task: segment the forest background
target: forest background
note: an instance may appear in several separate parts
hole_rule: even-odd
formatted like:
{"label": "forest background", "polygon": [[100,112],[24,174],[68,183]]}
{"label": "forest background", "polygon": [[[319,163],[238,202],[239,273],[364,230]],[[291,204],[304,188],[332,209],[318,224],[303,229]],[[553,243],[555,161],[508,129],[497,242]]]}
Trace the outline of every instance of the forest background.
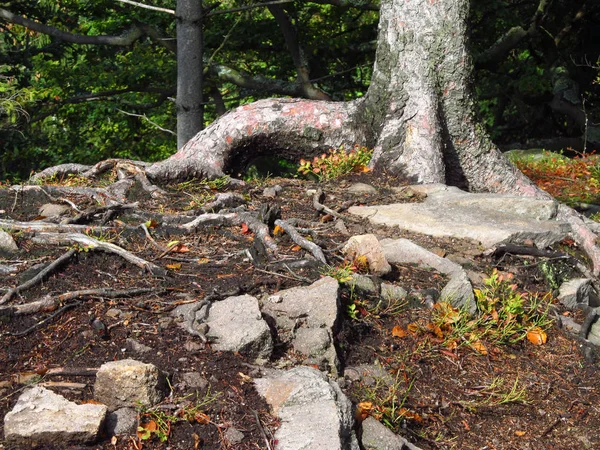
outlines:
{"label": "forest background", "polygon": [[[32,171],[67,162],[87,164],[114,157],[148,161],[160,161],[177,151],[176,99],[177,80],[175,0],[153,0],[149,9],[136,2],[75,0],[35,1],[3,1],[0,13],[0,179],[25,180]],[[474,80],[478,113],[495,143],[504,149],[527,148],[565,149],[577,153],[593,152],[600,143],[600,6],[586,1],[480,0],[472,3],[470,24],[471,42],[475,65]],[[241,0],[204,1],[202,39],[204,72],[202,80],[204,126],[231,109],[258,99],[288,95],[316,99],[350,100],[365,95],[372,73],[377,40],[378,2],[347,0],[317,0],[312,2],[279,0],[258,4]],[[125,36],[134,29],[143,29],[145,34],[125,45],[75,44],[16,24],[7,13],[79,36]]]}

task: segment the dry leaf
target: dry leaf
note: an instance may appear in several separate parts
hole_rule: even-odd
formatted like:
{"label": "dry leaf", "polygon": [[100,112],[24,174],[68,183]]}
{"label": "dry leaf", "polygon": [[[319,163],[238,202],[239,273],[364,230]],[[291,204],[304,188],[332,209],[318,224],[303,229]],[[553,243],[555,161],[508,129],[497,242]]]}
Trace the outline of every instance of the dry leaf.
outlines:
{"label": "dry leaf", "polygon": [[398,415],[407,419],[415,420],[416,421],[420,423],[423,422],[423,418],[418,414],[411,411],[405,408],[400,408],[398,412]]}
{"label": "dry leaf", "polygon": [[252,233],[247,224],[246,223],[242,223],[241,226],[241,230],[243,234],[247,235]]}
{"label": "dry leaf", "polygon": [[413,334],[417,333],[419,329],[419,325],[417,323],[413,322],[408,325],[407,328],[408,331]]}
{"label": "dry leaf", "polygon": [[295,245],[290,249],[293,251],[297,251],[301,250],[301,247],[299,245]]}
{"label": "dry leaf", "polygon": [[431,332],[437,337],[441,339],[443,339],[444,336],[442,331],[439,326],[436,325],[432,323],[428,323],[426,327]]}
{"label": "dry leaf", "polygon": [[531,330],[527,332],[527,338],[532,344],[537,345],[542,345],[546,343],[547,341],[547,335],[540,327],[536,327]]}
{"label": "dry leaf", "polygon": [[355,412],[355,419],[357,422],[361,422],[365,420],[371,413],[373,410],[373,404],[370,402],[360,402],[357,406]]}
{"label": "dry leaf", "polygon": [[253,380],[251,377],[241,372],[238,372],[238,376],[239,376],[241,380],[241,384],[247,383],[251,383]]}
{"label": "dry leaf", "polygon": [[207,258],[201,258],[197,260],[197,264],[205,264],[209,263],[210,260]]}
{"label": "dry leaf", "polygon": [[118,442],[118,440],[117,436],[113,436],[111,439],[111,445],[115,446],[115,448]]}
{"label": "dry leaf", "polygon": [[521,437],[525,435],[527,433],[524,431],[515,431],[514,434],[519,437]]}
{"label": "dry leaf", "polygon": [[210,422],[210,417],[207,415],[203,413],[199,412],[197,412],[194,417],[194,418],[198,423],[203,424],[209,424]]}
{"label": "dry leaf", "polygon": [[174,263],[170,264],[167,264],[166,267],[171,270],[177,270],[181,269],[182,264],[180,263]]}
{"label": "dry leaf", "polygon": [[487,348],[486,349],[485,345],[478,339],[473,341],[470,344],[473,349],[485,357],[488,353]]}
{"label": "dry leaf", "polygon": [[278,234],[282,234],[284,232],[283,228],[282,228],[278,225],[276,225],[273,230],[273,235],[277,236]]}
{"label": "dry leaf", "polygon": [[392,330],[392,335],[396,337],[402,338],[406,336],[407,336],[407,332],[401,327],[399,326],[395,326]]}

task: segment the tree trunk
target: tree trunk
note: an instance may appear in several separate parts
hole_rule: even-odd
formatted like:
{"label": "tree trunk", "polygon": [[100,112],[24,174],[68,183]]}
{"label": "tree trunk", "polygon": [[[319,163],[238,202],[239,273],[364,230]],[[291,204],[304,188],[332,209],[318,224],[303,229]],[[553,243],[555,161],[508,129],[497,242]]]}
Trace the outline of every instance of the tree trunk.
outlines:
{"label": "tree trunk", "polygon": [[365,145],[374,148],[373,166],[398,175],[403,174],[417,182],[443,182],[475,191],[518,192],[525,195],[542,195],[540,191],[508,161],[491,142],[475,118],[474,101],[469,83],[471,63],[467,47],[467,22],[469,0],[410,0],[383,0],[381,6],[377,54],[372,83],[365,98],[348,103],[271,99],[243,106],[227,114],[198,134],[168,160],[153,165],[147,172],[155,179],[178,179],[195,176],[214,177],[226,172],[233,173],[248,160],[261,154],[272,154],[296,158],[307,157],[331,147]]}
{"label": "tree trunk", "polygon": [[177,41],[177,95],[176,99],[177,113],[177,144],[178,150],[203,128],[203,66],[202,62],[203,54],[203,34],[202,30],[203,10],[202,2],[198,0],[178,0],[176,13]]}

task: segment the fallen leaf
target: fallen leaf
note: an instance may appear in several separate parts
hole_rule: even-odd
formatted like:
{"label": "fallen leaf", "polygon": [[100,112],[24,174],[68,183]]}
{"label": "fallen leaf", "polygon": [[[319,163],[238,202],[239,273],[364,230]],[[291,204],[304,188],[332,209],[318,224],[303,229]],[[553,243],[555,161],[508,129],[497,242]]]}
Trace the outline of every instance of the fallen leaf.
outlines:
{"label": "fallen leaf", "polygon": [[360,402],[357,406],[355,412],[355,419],[358,423],[363,421],[372,413],[373,409],[373,404],[370,402]]}
{"label": "fallen leaf", "polygon": [[182,243],[179,243],[177,244],[171,248],[171,251],[175,253],[185,253],[190,251],[189,247]]}
{"label": "fallen leaf", "polygon": [[521,437],[525,435],[527,433],[524,431],[515,431],[514,434],[519,437]]}
{"label": "fallen leaf", "polygon": [[470,345],[473,349],[485,357],[488,353],[486,346],[478,339],[471,342]]}
{"label": "fallen leaf", "polygon": [[273,235],[283,234],[282,233],[284,232],[283,228],[282,228],[278,225],[276,225],[273,230]]}
{"label": "fallen leaf", "polygon": [[241,230],[243,234],[247,235],[252,233],[247,224],[246,223],[242,223],[241,226]]}
{"label": "fallen leaf", "polygon": [[417,333],[419,329],[419,325],[418,324],[413,322],[414,323],[410,323],[407,327],[407,329],[410,333],[414,334]]}
{"label": "fallen leaf", "polygon": [[177,270],[181,269],[182,264],[180,263],[171,263],[173,264],[168,264],[165,266],[169,269],[173,270]]}
{"label": "fallen leaf", "polygon": [[254,380],[251,377],[241,372],[238,372],[238,374],[241,380],[241,383],[250,383]]}
{"label": "fallen leaf", "polygon": [[211,261],[207,258],[201,258],[197,260],[197,264],[206,264],[210,262]]}
{"label": "fallen leaf", "polygon": [[414,420],[419,423],[423,422],[423,417],[418,414],[411,411],[406,408],[400,408],[398,412],[398,415],[407,419]]}
{"label": "fallen leaf", "polygon": [[201,424],[209,424],[210,422],[210,417],[207,415],[203,413],[199,412],[197,412],[194,417],[195,421]]}
{"label": "fallen leaf", "polygon": [[407,336],[407,332],[401,327],[397,325],[392,330],[392,335],[396,337],[402,338],[406,336]]}
{"label": "fallen leaf", "polygon": [[111,445],[115,446],[115,448],[118,442],[118,440],[117,436],[113,436],[111,439]]}
{"label": "fallen leaf", "polygon": [[82,400],[81,404],[94,404],[99,405],[104,404],[100,402],[93,399],[88,399],[83,401]]}
{"label": "fallen leaf", "polygon": [[547,341],[547,335],[540,327],[536,327],[531,330],[527,332],[527,338],[532,344],[537,345],[542,345],[546,343]]}
{"label": "fallen leaf", "polygon": [[293,251],[297,251],[301,250],[301,247],[299,245],[295,245],[290,249]]}
{"label": "fallen leaf", "polygon": [[428,323],[426,327],[430,331],[437,337],[441,339],[443,339],[444,336],[442,331],[439,326],[436,325],[432,323]]}

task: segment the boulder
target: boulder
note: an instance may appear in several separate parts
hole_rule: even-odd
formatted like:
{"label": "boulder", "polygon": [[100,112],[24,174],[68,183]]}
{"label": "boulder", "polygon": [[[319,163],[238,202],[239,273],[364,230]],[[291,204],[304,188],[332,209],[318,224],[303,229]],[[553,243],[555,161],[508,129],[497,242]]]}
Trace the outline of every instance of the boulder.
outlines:
{"label": "boulder", "polygon": [[351,402],[347,398],[336,383],[328,381],[325,375],[313,368],[301,366],[287,371],[269,371],[267,375],[254,381],[258,392],[263,396],[281,422],[280,428],[276,432],[274,437],[277,442],[276,450],[298,450],[302,449],[321,450],[358,450],[359,448],[353,428],[354,421]]}
{"label": "boulder", "polygon": [[45,445],[85,444],[95,442],[101,430],[105,420],[107,409],[106,405],[92,404],[78,405],[47,389],[36,386],[23,392],[12,410],[4,417],[4,429],[5,439],[12,444],[20,444],[25,448],[32,448],[38,445]]}
{"label": "boulder", "polygon": [[267,299],[262,306],[263,313],[273,321],[277,328],[279,340],[285,343],[291,343],[292,347],[306,357],[305,362],[329,369],[333,374],[337,374],[339,362],[333,341],[339,312],[339,300],[338,296],[339,286],[336,280],[330,277],[325,277],[311,285],[283,290],[277,294],[278,302],[273,302]]}
{"label": "boulder", "polygon": [[362,431],[361,442],[365,450],[419,450],[419,448],[411,444],[404,438],[394,433],[378,421],[372,417],[367,417],[361,424]]}
{"label": "boulder", "polygon": [[[257,299],[249,295],[230,297],[212,304],[209,310],[209,314],[206,320],[209,330],[206,335],[211,343],[213,350],[237,352],[253,358],[269,358],[273,349],[273,343],[271,333],[267,323],[263,320]],[[198,312],[204,314],[203,309]]]}
{"label": "boulder", "polygon": [[505,243],[522,243],[531,239],[540,249],[564,238],[571,227],[566,223],[556,220],[557,208],[557,201],[502,194],[477,194],[464,192],[457,188],[438,184],[409,186],[412,191],[427,196],[423,203],[409,203],[367,206],[354,206],[349,209],[349,213],[368,218],[371,223],[379,225],[396,226],[402,229],[432,236],[466,238],[481,242],[486,248]]}
{"label": "boulder", "polygon": [[19,249],[16,243],[10,234],[5,231],[0,229],[0,255],[3,253],[8,255],[18,253]]}
{"label": "boulder", "polygon": [[98,401],[107,405],[111,411],[124,407],[151,406],[162,400],[166,386],[166,375],[155,366],[131,359],[119,360],[103,364],[98,370],[94,387],[94,398]]}
{"label": "boulder", "polygon": [[39,216],[47,218],[53,218],[58,217],[64,215],[70,211],[70,207],[65,205],[48,203],[43,205],[39,209]]}
{"label": "boulder", "polygon": [[600,306],[599,298],[592,284],[592,279],[578,278],[564,282],[561,286],[560,285],[558,298],[561,304],[570,309],[576,308],[578,304],[596,307]]}

